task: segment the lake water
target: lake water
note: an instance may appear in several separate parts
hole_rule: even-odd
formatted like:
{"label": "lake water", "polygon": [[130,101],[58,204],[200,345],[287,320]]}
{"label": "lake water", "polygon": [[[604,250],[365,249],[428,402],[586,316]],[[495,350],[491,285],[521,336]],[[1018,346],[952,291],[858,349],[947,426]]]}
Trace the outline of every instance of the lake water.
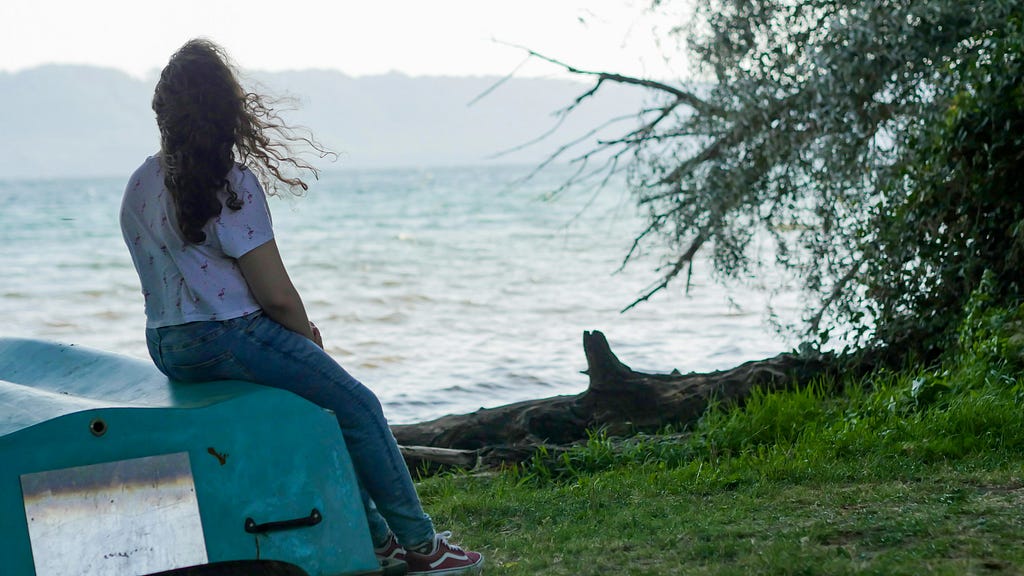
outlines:
{"label": "lake water", "polygon": [[[597,195],[578,189],[551,199],[550,193],[566,175],[556,170],[525,183],[517,183],[529,168],[480,167],[331,172],[324,175],[302,199],[270,199],[282,256],[313,320],[321,327],[327,351],[378,394],[392,423],[407,423],[532,398],[582,392],[587,384],[581,338],[583,330],[603,330],[620,359],[635,369],[650,371],[702,371],[726,368],[788,350],[794,346],[765,328],[765,295],[744,289],[724,290],[709,281],[699,261],[689,295],[678,285],[623,315],[618,313],[655,279],[656,257],[645,258],[615,274],[642,222],[623,187],[613,185]],[[42,338],[147,358],[141,293],[117,223],[123,179],[0,181],[0,336]],[[782,294],[771,302],[780,317],[796,317],[797,298]]]}

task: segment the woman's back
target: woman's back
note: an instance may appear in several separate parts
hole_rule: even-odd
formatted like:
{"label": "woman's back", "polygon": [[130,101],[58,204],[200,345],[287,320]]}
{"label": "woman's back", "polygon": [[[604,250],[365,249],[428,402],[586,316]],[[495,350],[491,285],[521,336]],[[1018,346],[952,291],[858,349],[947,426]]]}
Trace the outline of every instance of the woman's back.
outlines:
{"label": "woman's back", "polygon": [[[172,199],[165,186],[163,172],[158,156],[147,159],[131,177],[126,187],[120,213],[122,233],[141,281],[145,303],[148,329],[197,321],[231,319],[260,309],[238,267],[236,259],[246,252],[271,240],[273,233],[265,195],[253,173],[236,165],[226,178],[243,203],[239,210],[225,208],[203,226],[206,238],[202,243],[187,242],[179,228]],[[219,195],[228,196],[226,190]]]}

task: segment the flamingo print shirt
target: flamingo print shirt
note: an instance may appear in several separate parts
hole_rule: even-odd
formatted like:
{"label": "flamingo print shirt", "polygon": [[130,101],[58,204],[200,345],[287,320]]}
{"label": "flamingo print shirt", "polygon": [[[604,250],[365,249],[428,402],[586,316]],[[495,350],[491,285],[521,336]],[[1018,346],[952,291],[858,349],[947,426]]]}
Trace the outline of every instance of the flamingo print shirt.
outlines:
{"label": "flamingo print shirt", "polygon": [[227,189],[218,193],[223,207],[220,215],[210,219],[203,228],[207,238],[200,245],[186,242],[178,226],[171,197],[164,185],[164,177],[159,159],[154,156],[149,158],[134,173],[126,186],[120,213],[122,234],[141,282],[148,329],[200,321],[224,320],[245,315],[260,309],[237,264],[237,259],[274,238],[271,219],[265,194],[257,178],[250,170],[236,165],[226,177],[244,206],[237,211],[226,207]]}

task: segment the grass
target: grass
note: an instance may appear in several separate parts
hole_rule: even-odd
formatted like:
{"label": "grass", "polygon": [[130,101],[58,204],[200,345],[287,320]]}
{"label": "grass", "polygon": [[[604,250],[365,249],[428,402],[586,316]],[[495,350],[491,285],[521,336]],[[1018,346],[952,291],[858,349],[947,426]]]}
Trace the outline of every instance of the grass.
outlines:
{"label": "grass", "polygon": [[754,394],[743,410],[713,409],[691,430],[617,440],[595,431],[587,443],[556,457],[540,452],[527,464],[491,475],[452,474],[423,481],[420,493],[439,526],[454,530],[463,544],[486,553],[489,574],[1024,574],[1024,399],[1023,308],[977,313],[961,334],[960,346],[937,368],[912,367],[898,372],[880,372],[858,381],[826,380],[799,391]]}
{"label": "grass", "polygon": [[1018,573],[1024,557],[1020,465],[1002,467],[975,461],[967,467],[932,466],[919,476],[900,479],[817,482],[753,482],[713,489],[692,489],[692,476],[684,470],[621,469],[590,475],[583,483],[512,488],[500,479],[448,479],[450,490],[428,491],[427,502],[439,523],[454,526],[466,544],[488,555],[489,574],[919,574]]}

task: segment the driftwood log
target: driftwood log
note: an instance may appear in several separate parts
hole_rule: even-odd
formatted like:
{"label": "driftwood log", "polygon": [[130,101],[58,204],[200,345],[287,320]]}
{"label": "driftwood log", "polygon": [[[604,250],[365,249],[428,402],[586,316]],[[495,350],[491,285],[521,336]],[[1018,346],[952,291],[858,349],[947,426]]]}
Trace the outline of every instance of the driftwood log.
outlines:
{"label": "driftwood log", "polygon": [[[422,469],[429,463],[454,465],[471,469],[474,465],[494,466],[526,459],[540,446],[566,445],[587,439],[587,431],[603,428],[612,436],[644,431],[656,431],[670,425],[681,427],[695,423],[711,403],[741,406],[755,387],[775,390],[802,386],[835,367],[834,357],[827,354],[800,355],[787,353],[763,360],[748,362],[732,369],[707,373],[655,374],[634,371],[616,357],[602,332],[584,332],[583,345],[588,365],[589,387],[582,394],[525,401],[461,415],[449,415],[424,423],[391,426],[410,467]],[[431,453],[427,447],[446,449]]]}

